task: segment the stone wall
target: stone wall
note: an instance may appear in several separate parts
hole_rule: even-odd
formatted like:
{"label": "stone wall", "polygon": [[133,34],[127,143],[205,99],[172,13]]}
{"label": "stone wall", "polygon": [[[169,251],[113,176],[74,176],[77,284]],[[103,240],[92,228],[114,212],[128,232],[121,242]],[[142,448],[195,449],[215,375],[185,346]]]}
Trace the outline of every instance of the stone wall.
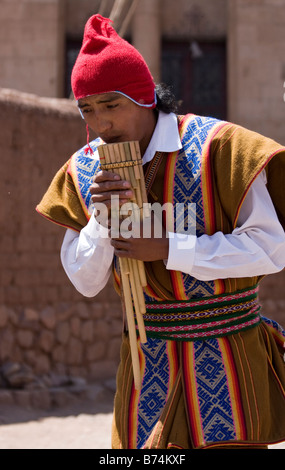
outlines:
{"label": "stone wall", "polygon": [[65,229],[48,221],[36,213],[35,209],[55,173],[72,154],[86,142],[85,127],[74,104],[67,100],[46,99],[18,92],[2,89],[0,93],[1,166],[0,251],[0,365],[6,367],[8,363],[22,363],[38,377],[53,374],[84,377],[89,380],[113,377],[117,367],[122,326],[120,301],[111,283],[94,299],[85,298],[77,292],[68,279],[61,265],[59,252]]}

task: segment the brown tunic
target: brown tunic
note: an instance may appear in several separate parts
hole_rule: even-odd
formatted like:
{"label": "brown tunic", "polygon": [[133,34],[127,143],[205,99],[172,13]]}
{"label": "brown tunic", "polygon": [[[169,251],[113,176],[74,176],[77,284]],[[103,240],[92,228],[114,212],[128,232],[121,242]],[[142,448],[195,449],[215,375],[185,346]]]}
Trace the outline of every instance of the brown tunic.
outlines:
{"label": "brown tunic", "polygon": [[[246,444],[265,444],[285,440],[285,390],[284,341],[282,334],[263,321],[259,326],[247,331],[219,339],[221,348],[229,348],[234,362],[242,404],[246,433],[246,438],[236,442],[221,443],[221,445]],[[285,228],[285,148],[275,142],[260,135],[229,123],[216,134],[211,143],[211,163],[214,177],[212,181],[215,212],[215,230],[230,234],[235,227],[239,212],[248,190],[254,180],[262,170],[266,170],[268,181],[267,186],[281,224]],[[176,349],[177,361],[179,368],[172,391],[161,416],[146,444],[150,448],[192,448],[194,443],[183,390],[186,386],[183,376],[181,357],[188,352],[182,351],[184,346],[180,344]],[[68,171],[68,161],[55,177],[50,187],[37,208],[38,212],[54,222],[77,231],[86,225],[88,217],[78,198],[75,185]],[[129,405],[132,394],[132,371],[128,338],[126,334],[123,339],[120,364],[117,380],[118,386],[115,403],[113,435],[113,448],[126,448],[130,445],[129,426],[130,409]],[[174,298],[170,276],[162,261],[151,263],[145,263],[149,283],[155,292],[166,299]],[[228,293],[255,285],[260,281],[261,277],[224,279],[224,291]],[[158,172],[149,193],[150,202],[162,202],[162,194],[165,160],[162,159]]]}

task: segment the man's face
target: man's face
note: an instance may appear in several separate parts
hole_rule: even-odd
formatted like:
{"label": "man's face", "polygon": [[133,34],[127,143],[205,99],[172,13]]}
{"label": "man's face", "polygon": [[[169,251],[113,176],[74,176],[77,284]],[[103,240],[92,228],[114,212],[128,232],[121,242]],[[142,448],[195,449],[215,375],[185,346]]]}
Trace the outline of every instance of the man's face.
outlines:
{"label": "man's face", "polygon": [[104,93],[106,94],[95,95],[79,100],[78,105],[84,117],[85,121],[94,132],[96,136],[101,138],[106,144],[113,143],[131,141],[139,141],[142,155],[143,155],[148,145],[155,127],[156,122],[156,118],[153,110],[139,106],[124,96],[118,93]]}

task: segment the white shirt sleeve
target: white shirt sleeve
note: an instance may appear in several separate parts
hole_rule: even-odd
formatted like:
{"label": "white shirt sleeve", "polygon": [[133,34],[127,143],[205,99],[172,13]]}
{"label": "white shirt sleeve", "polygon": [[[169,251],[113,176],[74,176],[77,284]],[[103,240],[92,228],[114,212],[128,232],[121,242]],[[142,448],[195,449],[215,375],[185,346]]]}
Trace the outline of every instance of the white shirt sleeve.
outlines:
{"label": "white shirt sleeve", "polygon": [[[240,211],[237,228],[230,234],[216,233],[211,236],[205,235],[198,237],[191,235],[170,234],[169,243],[169,257],[165,263],[167,269],[178,270],[191,275],[200,280],[210,280],[237,277],[248,277],[274,273],[282,270],[285,265],[285,233],[279,222],[273,205],[265,184],[265,173],[262,173],[253,183],[245,199]],[[88,297],[96,296],[105,286],[110,276],[114,250],[110,243],[107,229],[98,224],[93,214],[88,223],[79,234],[70,229],[66,231],[61,250],[61,258],[63,266],[72,283],[81,294]]]}
{"label": "white shirt sleeve", "polygon": [[94,297],[104,288],[110,276],[114,250],[110,243],[110,239],[108,236],[108,230],[101,225],[97,223],[93,213],[91,218],[85,227],[79,233],[67,228],[61,249],[61,261],[66,273],[74,286],[81,294],[87,297]]}
{"label": "white shirt sleeve", "polygon": [[266,175],[263,171],[256,179],[250,188],[241,208],[236,229],[230,234],[216,233],[211,236],[205,235],[198,237],[190,235],[169,234],[169,255],[166,268],[172,270],[178,270],[204,281],[229,278],[248,277],[269,274],[280,271],[285,267],[285,233],[278,219],[272,202],[266,187]]}

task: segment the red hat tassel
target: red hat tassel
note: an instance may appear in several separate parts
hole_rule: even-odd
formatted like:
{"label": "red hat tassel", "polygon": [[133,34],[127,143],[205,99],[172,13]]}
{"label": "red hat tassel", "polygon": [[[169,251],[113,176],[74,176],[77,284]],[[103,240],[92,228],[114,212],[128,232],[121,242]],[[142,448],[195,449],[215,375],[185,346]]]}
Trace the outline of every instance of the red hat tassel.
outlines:
{"label": "red hat tassel", "polygon": [[85,155],[87,155],[90,151],[90,153],[92,156],[94,152],[93,151],[89,143],[89,129],[88,124],[86,124],[87,140],[87,146],[85,150]]}

